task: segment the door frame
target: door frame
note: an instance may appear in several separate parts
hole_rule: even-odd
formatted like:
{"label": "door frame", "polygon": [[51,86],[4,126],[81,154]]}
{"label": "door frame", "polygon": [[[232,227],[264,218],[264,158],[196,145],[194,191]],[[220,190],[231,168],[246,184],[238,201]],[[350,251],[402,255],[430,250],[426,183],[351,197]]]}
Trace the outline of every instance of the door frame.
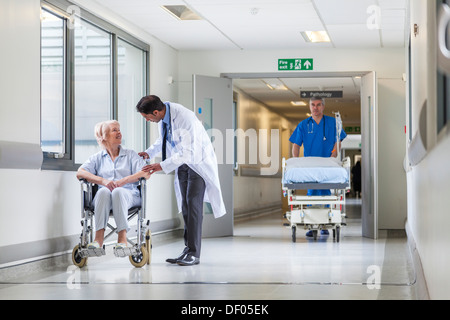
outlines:
{"label": "door frame", "polygon": [[[378,239],[378,147],[378,139],[377,135],[378,129],[378,103],[377,80],[375,71],[348,71],[346,72],[272,72],[250,73],[221,73],[220,77],[232,79],[257,79],[262,78],[266,79],[273,78],[321,78],[344,77],[361,77],[361,88],[362,86],[364,77],[373,74],[374,81],[373,86],[372,109],[373,113],[363,113],[363,98],[365,102],[366,97],[363,97],[363,92],[361,89],[361,124],[369,121],[366,117],[370,117],[371,126],[361,127],[362,132],[370,139],[368,140],[371,145],[361,149],[362,157],[369,155],[374,156],[370,160],[370,172],[366,177],[362,177],[362,185],[366,185],[370,186],[370,190],[366,194],[366,198],[361,200],[367,204],[361,212],[362,226],[362,232],[364,237]],[[370,130],[372,132],[364,132]],[[369,179],[370,181],[363,181]]]}
{"label": "door frame", "polygon": [[[210,112],[212,129],[220,131],[222,137],[226,137],[226,130],[232,128],[233,98],[233,94],[232,79],[228,79],[223,77],[216,77],[197,74],[193,74],[192,78],[193,108],[194,113],[201,121],[206,110],[206,100],[210,101]],[[221,188],[222,196],[227,213],[223,216],[219,218],[215,218],[210,208],[206,203],[204,206],[202,236],[206,238],[211,237],[216,237],[233,236],[234,221],[233,194],[233,179],[234,175],[233,170],[233,166],[222,159],[218,159],[218,171]],[[221,147],[226,148],[226,143],[218,143],[217,148]],[[227,155],[223,149],[219,151],[221,155]]]}

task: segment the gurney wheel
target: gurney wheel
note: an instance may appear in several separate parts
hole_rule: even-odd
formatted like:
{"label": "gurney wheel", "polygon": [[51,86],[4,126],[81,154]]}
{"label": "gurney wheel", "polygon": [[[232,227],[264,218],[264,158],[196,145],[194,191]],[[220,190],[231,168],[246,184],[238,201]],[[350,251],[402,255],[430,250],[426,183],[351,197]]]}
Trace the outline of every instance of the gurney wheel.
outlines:
{"label": "gurney wheel", "polygon": [[340,240],[340,227],[338,226],[336,226],[336,242],[339,242]]}
{"label": "gurney wheel", "polygon": [[294,242],[295,244],[296,240],[296,227],[294,224],[291,229],[292,229],[292,242]]}
{"label": "gurney wheel", "polygon": [[129,256],[130,263],[134,266],[138,268],[140,268],[144,266],[148,262],[149,258],[149,252],[147,249],[145,244],[140,248],[140,252],[138,255],[132,256],[134,255]]}
{"label": "gurney wheel", "polygon": [[72,253],[72,261],[74,265],[80,268],[84,267],[85,266],[87,262],[87,258],[81,258],[80,254],[79,253],[79,245],[76,245],[73,250]]}

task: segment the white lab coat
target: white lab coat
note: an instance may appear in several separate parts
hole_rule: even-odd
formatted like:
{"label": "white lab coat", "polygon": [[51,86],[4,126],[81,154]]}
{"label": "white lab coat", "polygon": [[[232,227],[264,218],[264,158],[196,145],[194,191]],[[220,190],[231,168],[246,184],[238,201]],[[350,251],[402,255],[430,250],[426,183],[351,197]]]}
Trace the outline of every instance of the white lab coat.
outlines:
{"label": "white lab coat", "polygon": [[[174,186],[179,212],[182,210],[182,198],[178,178],[178,167],[185,163],[204,179],[206,187],[204,201],[211,204],[215,218],[223,216],[226,212],[222,196],[218,173],[218,167],[216,155],[210,139],[203,126],[194,113],[190,110],[179,104],[170,102],[171,133],[172,133],[173,146],[168,142],[166,148],[167,155],[166,160],[160,163],[163,171],[167,174],[175,170],[175,177]],[[153,145],[145,151],[151,159],[161,152],[162,148],[162,136],[163,138],[162,125],[162,120],[157,123],[160,135]]]}

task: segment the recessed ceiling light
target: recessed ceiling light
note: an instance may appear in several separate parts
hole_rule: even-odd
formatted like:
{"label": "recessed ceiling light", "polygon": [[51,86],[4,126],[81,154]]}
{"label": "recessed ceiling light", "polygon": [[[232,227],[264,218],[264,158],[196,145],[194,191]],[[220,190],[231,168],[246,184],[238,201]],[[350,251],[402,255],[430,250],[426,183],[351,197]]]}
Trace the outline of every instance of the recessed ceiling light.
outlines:
{"label": "recessed ceiling light", "polygon": [[166,5],[160,7],[169,13],[176,18],[176,19],[185,21],[186,20],[202,20],[202,18],[187,7],[183,5]]}
{"label": "recessed ceiling light", "polygon": [[303,101],[291,101],[291,104],[294,106],[307,106],[307,104]]}
{"label": "recessed ceiling light", "polygon": [[327,42],[331,42],[331,41],[327,32],[325,31],[303,31],[301,33],[305,41],[314,43]]}
{"label": "recessed ceiling light", "polygon": [[266,83],[266,85],[269,89],[274,90],[288,90],[288,88],[282,84],[272,84]]}

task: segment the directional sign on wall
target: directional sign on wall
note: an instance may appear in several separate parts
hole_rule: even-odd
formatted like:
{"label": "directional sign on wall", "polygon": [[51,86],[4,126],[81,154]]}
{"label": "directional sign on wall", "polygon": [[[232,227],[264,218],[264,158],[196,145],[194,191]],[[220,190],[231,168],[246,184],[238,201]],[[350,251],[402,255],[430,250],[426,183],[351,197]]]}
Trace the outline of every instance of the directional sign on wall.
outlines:
{"label": "directional sign on wall", "polygon": [[297,59],[279,59],[278,62],[278,69],[279,71],[300,70],[304,71],[305,70],[313,70],[314,66],[313,63],[313,59],[309,58],[299,58]]}
{"label": "directional sign on wall", "polygon": [[306,99],[308,99],[314,96],[314,97],[329,98],[342,98],[343,96],[343,91],[300,91],[300,97]]}

